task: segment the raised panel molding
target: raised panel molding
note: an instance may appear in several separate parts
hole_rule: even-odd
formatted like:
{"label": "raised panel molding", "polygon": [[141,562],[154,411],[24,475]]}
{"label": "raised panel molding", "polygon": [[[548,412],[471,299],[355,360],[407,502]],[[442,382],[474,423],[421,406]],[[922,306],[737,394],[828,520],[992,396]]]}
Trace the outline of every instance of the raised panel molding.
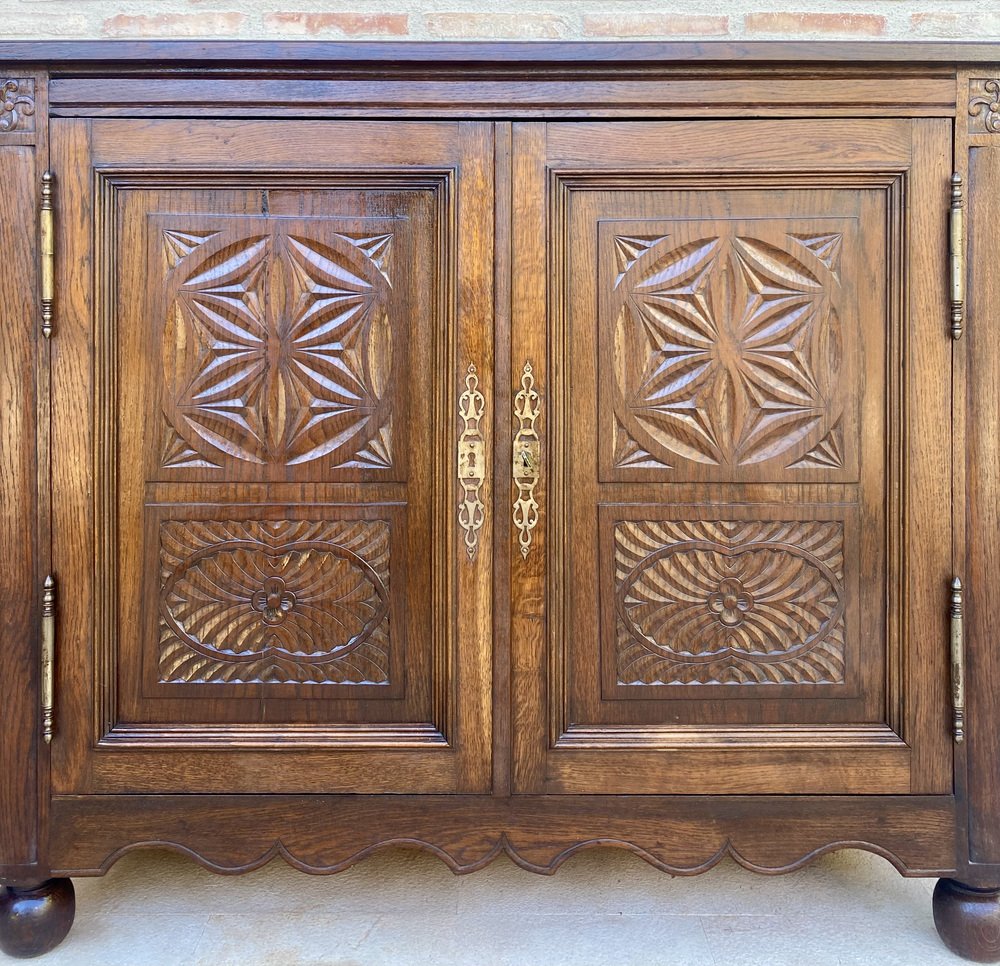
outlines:
{"label": "raised panel molding", "polygon": [[770,466],[773,473],[803,468],[844,470],[845,448],[838,422],[845,404],[845,382],[855,378],[844,360],[843,346],[850,336],[837,308],[845,302],[839,275],[844,232],[778,232],[770,221],[718,219],[703,227],[697,222],[658,223],[666,230],[655,236],[613,234],[614,265],[601,276],[601,285],[611,285],[602,331],[612,330],[614,428],[610,470],[665,470],[664,478],[675,478],[703,466],[738,474],[747,468]]}
{"label": "raised panel molding", "polygon": [[[446,606],[453,564],[445,550],[456,529],[449,525],[423,539],[450,493],[432,489],[428,467],[440,465],[452,442],[451,426],[425,418],[449,399],[449,380],[436,376],[454,356],[454,310],[443,291],[456,242],[450,209],[459,181],[455,168],[443,162],[431,168],[261,171],[206,165],[164,170],[153,165],[96,167],[95,231],[100,243],[95,314],[96,540],[94,667],[94,746],[122,750],[180,748],[418,749],[451,747],[456,698],[449,675],[457,628]],[[200,435],[183,413],[212,408],[214,437]],[[429,781],[449,788],[451,762],[429,764]],[[139,373],[142,404],[130,407],[133,373]],[[142,526],[142,543],[123,536]],[[435,364],[415,366],[411,351]],[[379,772],[373,784],[398,781]],[[125,476],[135,485],[124,500]],[[407,592],[421,599],[408,608]]]}
{"label": "raised panel molding", "polygon": [[845,678],[844,524],[833,521],[634,521],[619,521],[614,528],[616,674],[619,685],[776,684],[842,684]]}
{"label": "raised panel molding", "polygon": [[392,411],[393,345],[390,312],[392,233],[349,233],[336,229],[336,219],[301,219],[218,216],[209,228],[160,228],[165,277],[163,344],[164,414],[169,428],[159,462],[162,469],[213,468],[230,461],[278,467],[323,461],[326,469],[394,470]]}
{"label": "raised panel molding", "polygon": [[382,520],[346,521],[217,522],[186,520],[160,524],[160,564],[159,673],[161,682],[193,684],[225,683],[382,684],[389,683],[390,613],[389,578],[390,524]]}

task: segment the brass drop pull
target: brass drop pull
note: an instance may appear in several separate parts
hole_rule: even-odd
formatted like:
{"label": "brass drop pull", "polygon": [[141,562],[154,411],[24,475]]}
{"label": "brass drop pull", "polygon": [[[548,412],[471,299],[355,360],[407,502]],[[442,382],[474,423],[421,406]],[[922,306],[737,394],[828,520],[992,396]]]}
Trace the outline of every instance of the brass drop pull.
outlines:
{"label": "brass drop pull", "polygon": [[522,558],[526,559],[531,548],[533,531],[539,520],[539,507],[534,494],[540,473],[541,452],[540,441],[535,425],[540,411],[540,397],[535,388],[533,369],[530,363],[526,360],[521,377],[521,388],[516,395],[514,405],[514,416],[517,423],[513,445],[512,476],[518,492],[513,505],[513,522],[519,532],[518,537]]}
{"label": "brass drop pull", "polygon": [[479,379],[475,364],[469,364],[465,381],[466,388],[459,398],[459,417],[462,423],[457,452],[457,473],[461,489],[458,516],[459,525],[463,528],[466,551],[470,560],[474,559],[478,548],[479,533],[485,521],[485,506],[481,497],[486,470],[485,443],[481,425],[485,412],[485,398],[479,390]]}

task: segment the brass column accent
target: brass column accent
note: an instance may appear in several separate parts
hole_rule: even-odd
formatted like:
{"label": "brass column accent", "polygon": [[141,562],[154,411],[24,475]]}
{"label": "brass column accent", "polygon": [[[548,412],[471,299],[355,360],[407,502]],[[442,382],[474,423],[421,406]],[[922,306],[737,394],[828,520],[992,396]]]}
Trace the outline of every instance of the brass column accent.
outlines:
{"label": "brass column accent", "polygon": [[521,388],[515,396],[514,415],[518,423],[513,444],[512,471],[513,479],[518,491],[513,507],[513,522],[519,532],[518,536],[522,558],[526,559],[531,548],[532,533],[539,520],[538,505],[533,494],[540,475],[540,441],[535,426],[540,410],[540,397],[534,386],[533,370],[530,362],[526,360],[521,377]]}
{"label": "brass column accent", "polygon": [[954,340],[961,339],[964,329],[965,280],[966,276],[963,180],[960,174],[954,173],[951,180],[950,243],[951,295],[951,333]]}
{"label": "brass column accent", "polygon": [[55,236],[54,227],[53,190],[54,176],[48,170],[42,177],[40,212],[40,259],[42,334],[46,338],[50,338],[52,333],[54,293],[55,286],[54,269]]}
{"label": "brass column accent", "polygon": [[478,388],[479,382],[476,366],[470,363],[465,380],[466,388],[459,400],[459,416],[462,421],[462,430],[458,441],[457,464],[458,478],[462,489],[458,513],[459,524],[465,532],[464,539],[469,560],[474,559],[478,548],[479,533],[485,521],[485,506],[480,497],[486,469],[485,442],[480,423],[485,415],[485,398]]}
{"label": "brass column accent", "polygon": [[964,624],[963,615],[964,593],[962,582],[957,576],[951,584],[950,606],[952,693],[953,719],[953,735],[956,743],[961,743],[965,736],[965,688],[964,649]]}
{"label": "brass column accent", "polygon": [[41,680],[40,684],[42,715],[42,728],[44,741],[50,744],[54,733],[54,681],[56,602],[55,580],[51,574],[44,579],[41,612]]}

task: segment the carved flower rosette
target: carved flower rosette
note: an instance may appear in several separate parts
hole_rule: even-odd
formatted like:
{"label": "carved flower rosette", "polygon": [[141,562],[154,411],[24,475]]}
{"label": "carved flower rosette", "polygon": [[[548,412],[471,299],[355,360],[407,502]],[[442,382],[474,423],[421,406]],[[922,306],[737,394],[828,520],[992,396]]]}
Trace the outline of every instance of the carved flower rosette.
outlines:
{"label": "carved flower rosette", "polygon": [[843,554],[843,525],[838,522],[737,522],[627,521],[615,526],[617,673],[619,684],[840,684],[845,681]]}
{"label": "carved flower rosette", "polygon": [[380,520],[311,522],[167,521],[161,527],[160,679],[166,683],[313,683],[386,684],[389,677],[389,523]]}
{"label": "carved flower rosette", "polygon": [[970,128],[975,133],[977,125],[981,125],[986,133],[1000,133],[1000,79],[977,80],[973,79],[970,83],[972,88],[969,104]]}
{"label": "carved flower rosette", "polygon": [[23,126],[27,128],[35,112],[34,89],[34,82],[29,79],[9,79],[0,83],[0,132],[12,132]]}

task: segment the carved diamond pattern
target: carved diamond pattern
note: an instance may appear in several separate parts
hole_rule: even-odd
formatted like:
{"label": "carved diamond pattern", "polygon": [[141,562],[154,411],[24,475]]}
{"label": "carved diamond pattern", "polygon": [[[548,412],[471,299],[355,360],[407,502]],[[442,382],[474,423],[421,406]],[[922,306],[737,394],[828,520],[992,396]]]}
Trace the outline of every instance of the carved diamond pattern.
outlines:
{"label": "carved diamond pattern", "polygon": [[[840,257],[841,235],[783,236],[800,247],[810,265],[771,241],[735,231],[679,243],[670,236],[650,241],[650,249],[637,255],[615,282],[623,294],[617,301],[614,353],[617,385],[614,463],[618,466],[671,468],[685,461],[728,469],[778,460],[787,467],[820,439],[840,413],[841,326],[830,295],[838,286],[834,269]],[[635,240],[616,236],[617,267],[621,268],[621,244]]]}
{"label": "carved diamond pattern", "polygon": [[164,683],[262,683],[387,684],[389,680],[389,522],[376,521],[213,522],[168,520],[160,529],[161,597],[159,670]]}
{"label": "carved diamond pattern", "polygon": [[252,220],[258,231],[234,238],[235,232],[163,232],[170,271],[171,305],[163,339],[167,421],[207,465],[228,460],[289,467],[326,458],[329,467],[383,469],[392,467],[390,406],[384,390],[391,382],[391,329],[385,304],[389,285],[385,272],[392,235],[355,239],[333,233],[324,241],[288,229],[282,221]]}
{"label": "carved diamond pattern", "polygon": [[776,684],[841,684],[845,679],[843,523],[808,521],[742,522],[627,521],[615,525],[616,636],[617,680],[625,685]]}

